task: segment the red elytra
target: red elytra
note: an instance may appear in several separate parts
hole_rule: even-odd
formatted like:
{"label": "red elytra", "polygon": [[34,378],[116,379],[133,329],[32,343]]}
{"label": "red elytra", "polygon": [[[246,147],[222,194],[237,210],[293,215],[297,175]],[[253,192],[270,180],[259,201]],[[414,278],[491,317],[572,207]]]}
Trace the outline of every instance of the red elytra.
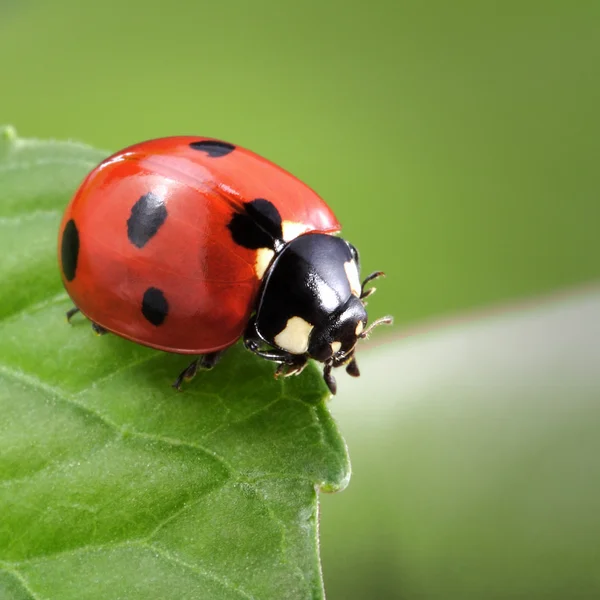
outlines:
{"label": "red elytra", "polygon": [[[182,354],[204,354],[227,348],[240,338],[251,314],[261,283],[260,269],[257,270],[258,250],[236,243],[231,230],[232,215],[243,210],[244,205],[257,199],[265,199],[275,206],[292,237],[308,232],[337,233],[341,227],[334,214],[317,193],[288,172],[249,150],[210,138],[179,136],[146,141],[126,148],[106,159],[86,177],[66,209],[59,231],[59,257],[63,282],[74,304],[94,323],[122,337],[150,347]],[[143,311],[143,303],[148,294],[153,295],[153,308]],[[157,295],[159,308],[164,299],[164,310],[156,311]]]}

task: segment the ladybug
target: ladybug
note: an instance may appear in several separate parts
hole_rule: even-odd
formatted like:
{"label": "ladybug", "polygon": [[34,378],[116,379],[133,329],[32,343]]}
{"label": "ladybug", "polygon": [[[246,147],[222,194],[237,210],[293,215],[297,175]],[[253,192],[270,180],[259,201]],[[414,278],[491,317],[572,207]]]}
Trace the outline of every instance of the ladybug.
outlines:
{"label": "ladybug", "polygon": [[275,377],[299,374],[311,358],[324,363],[323,377],[332,394],[337,391],[332,369],[343,365],[351,376],[360,375],[354,353],[357,340],[365,338],[375,325],[392,322],[389,316],[367,325],[365,299],[376,288],[365,289],[366,284],[384,274],[376,271],[360,283],[358,251],[338,235],[341,226],[332,211],[313,190],[286,171],[249,150],[211,138],[179,136],[151,140],[132,145],[107,158],[89,173],[66,208],[60,227],[58,245],[59,263],[63,283],[75,306],[67,312],[67,320],[81,310],[98,334],[110,332],[137,343],[171,353],[199,355],[179,376],[172,386],[179,390],[183,381],[193,378],[199,368],[212,368],[223,351],[243,336],[245,347],[259,356],[279,364]]}

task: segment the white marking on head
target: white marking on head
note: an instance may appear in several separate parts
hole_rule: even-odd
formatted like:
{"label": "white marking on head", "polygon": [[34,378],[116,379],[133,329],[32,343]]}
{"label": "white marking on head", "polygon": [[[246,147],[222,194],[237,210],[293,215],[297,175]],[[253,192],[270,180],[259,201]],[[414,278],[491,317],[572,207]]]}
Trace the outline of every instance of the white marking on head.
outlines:
{"label": "white marking on head", "polygon": [[268,248],[259,248],[257,251],[255,266],[255,272],[258,279],[262,279],[262,278],[274,255],[274,251]]}
{"label": "white marking on head", "polygon": [[288,320],[285,327],[274,339],[275,343],[281,348],[293,354],[304,354],[308,349],[310,335],[314,326],[298,316],[294,316]]}
{"label": "white marking on head", "polygon": [[357,265],[353,259],[343,264],[350,285],[351,291],[355,296],[360,297],[362,287],[360,282]]}
{"label": "white marking on head", "polygon": [[303,234],[307,232],[309,228],[306,224],[290,221],[284,220],[282,223],[282,227],[283,237],[284,241],[288,242]]}
{"label": "white marking on head", "polygon": [[335,354],[340,350],[342,345],[340,341],[335,341],[331,343],[332,353]]}
{"label": "white marking on head", "polygon": [[360,320],[357,324],[355,331],[355,334],[358,338],[363,331],[364,327],[364,323],[361,321]]}

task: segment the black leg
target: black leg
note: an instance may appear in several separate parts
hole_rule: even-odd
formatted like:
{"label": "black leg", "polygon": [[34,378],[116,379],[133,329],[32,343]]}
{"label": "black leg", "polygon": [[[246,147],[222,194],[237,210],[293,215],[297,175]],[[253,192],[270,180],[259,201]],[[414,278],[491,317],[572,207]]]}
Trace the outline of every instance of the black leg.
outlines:
{"label": "black leg", "polygon": [[66,318],[68,323],[70,323],[72,317],[79,312],[80,312],[80,309],[79,308],[75,306],[67,311],[66,314]]}
{"label": "black leg", "polygon": [[209,353],[201,356],[190,363],[179,375],[176,380],[171,386],[177,390],[181,391],[182,382],[190,380],[197,374],[198,370],[209,370],[213,368],[221,357],[224,351],[219,351],[217,352]]}
{"label": "black leg", "polygon": [[346,367],[346,372],[353,377],[358,377],[360,376],[360,372],[355,357],[353,357]]}
{"label": "black leg", "polygon": [[365,290],[365,286],[370,282],[378,278],[385,276],[385,273],[381,271],[377,271],[372,273],[366,277],[362,283],[361,290],[361,294],[360,298],[365,299],[369,296],[376,291],[376,288],[372,288],[368,290]]}
{"label": "black leg", "polygon": [[261,350],[256,348],[245,346],[258,356],[270,361],[276,362],[288,366],[294,366],[301,363],[304,364],[307,360],[307,355],[298,355],[280,350]]}
{"label": "black leg", "polygon": [[299,375],[304,369],[308,363],[308,357],[305,355],[294,355],[297,359],[292,363],[288,362],[280,363],[275,372],[275,378],[277,379],[280,377],[288,377],[294,375]]}
{"label": "black leg", "polygon": [[276,349],[263,350],[262,348],[265,344],[256,331],[255,320],[253,316],[249,323],[244,336],[244,346],[255,354],[267,360],[280,363],[274,374],[275,378],[286,377],[300,374],[304,369],[308,362],[308,354],[303,354],[299,355]]}
{"label": "black leg", "polygon": [[205,370],[209,370],[213,368],[218,362],[223,355],[223,351],[218,351],[202,355],[199,359],[199,368]]}
{"label": "black leg", "polygon": [[255,318],[253,317],[249,322],[244,335],[244,344],[246,348],[261,357],[271,361],[280,363],[291,366],[304,365],[307,359],[307,355],[297,355],[281,350],[274,349],[264,350],[262,348],[265,344],[256,331]]}
{"label": "black leg", "polygon": [[[109,332],[108,330],[96,323],[92,322],[91,325],[94,332],[98,335],[103,335]],[[66,318],[68,323],[70,323],[72,317],[76,314],[80,312],[79,308],[75,306],[66,312]]]}
{"label": "black leg", "polygon": [[104,335],[108,333],[108,330],[101,326],[96,323],[92,322],[91,326],[92,326],[93,331],[98,335]]}
{"label": "black leg", "polygon": [[175,381],[172,385],[177,391],[181,391],[181,386],[184,381],[189,381],[194,377],[197,372],[199,365],[200,359],[195,359],[180,373]]}
{"label": "black leg", "polygon": [[327,363],[324,368],[323,375],[324,380],[330,391],[335,396],[337,389],[337,384],[335,379],[331,373],[332,366],[331,363]]}

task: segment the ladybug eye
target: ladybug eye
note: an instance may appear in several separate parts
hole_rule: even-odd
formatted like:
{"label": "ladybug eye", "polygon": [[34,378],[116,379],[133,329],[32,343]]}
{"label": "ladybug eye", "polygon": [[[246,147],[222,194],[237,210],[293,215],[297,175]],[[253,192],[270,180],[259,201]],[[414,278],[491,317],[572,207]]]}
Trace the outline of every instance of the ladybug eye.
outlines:
{"label": "ladybug eye", "polygon": [[358,271],[360,271],[360,259],[359,254],[357,248],[350,243],[346,241],[347,244],[353,259],[355,261],[357,268]]}

